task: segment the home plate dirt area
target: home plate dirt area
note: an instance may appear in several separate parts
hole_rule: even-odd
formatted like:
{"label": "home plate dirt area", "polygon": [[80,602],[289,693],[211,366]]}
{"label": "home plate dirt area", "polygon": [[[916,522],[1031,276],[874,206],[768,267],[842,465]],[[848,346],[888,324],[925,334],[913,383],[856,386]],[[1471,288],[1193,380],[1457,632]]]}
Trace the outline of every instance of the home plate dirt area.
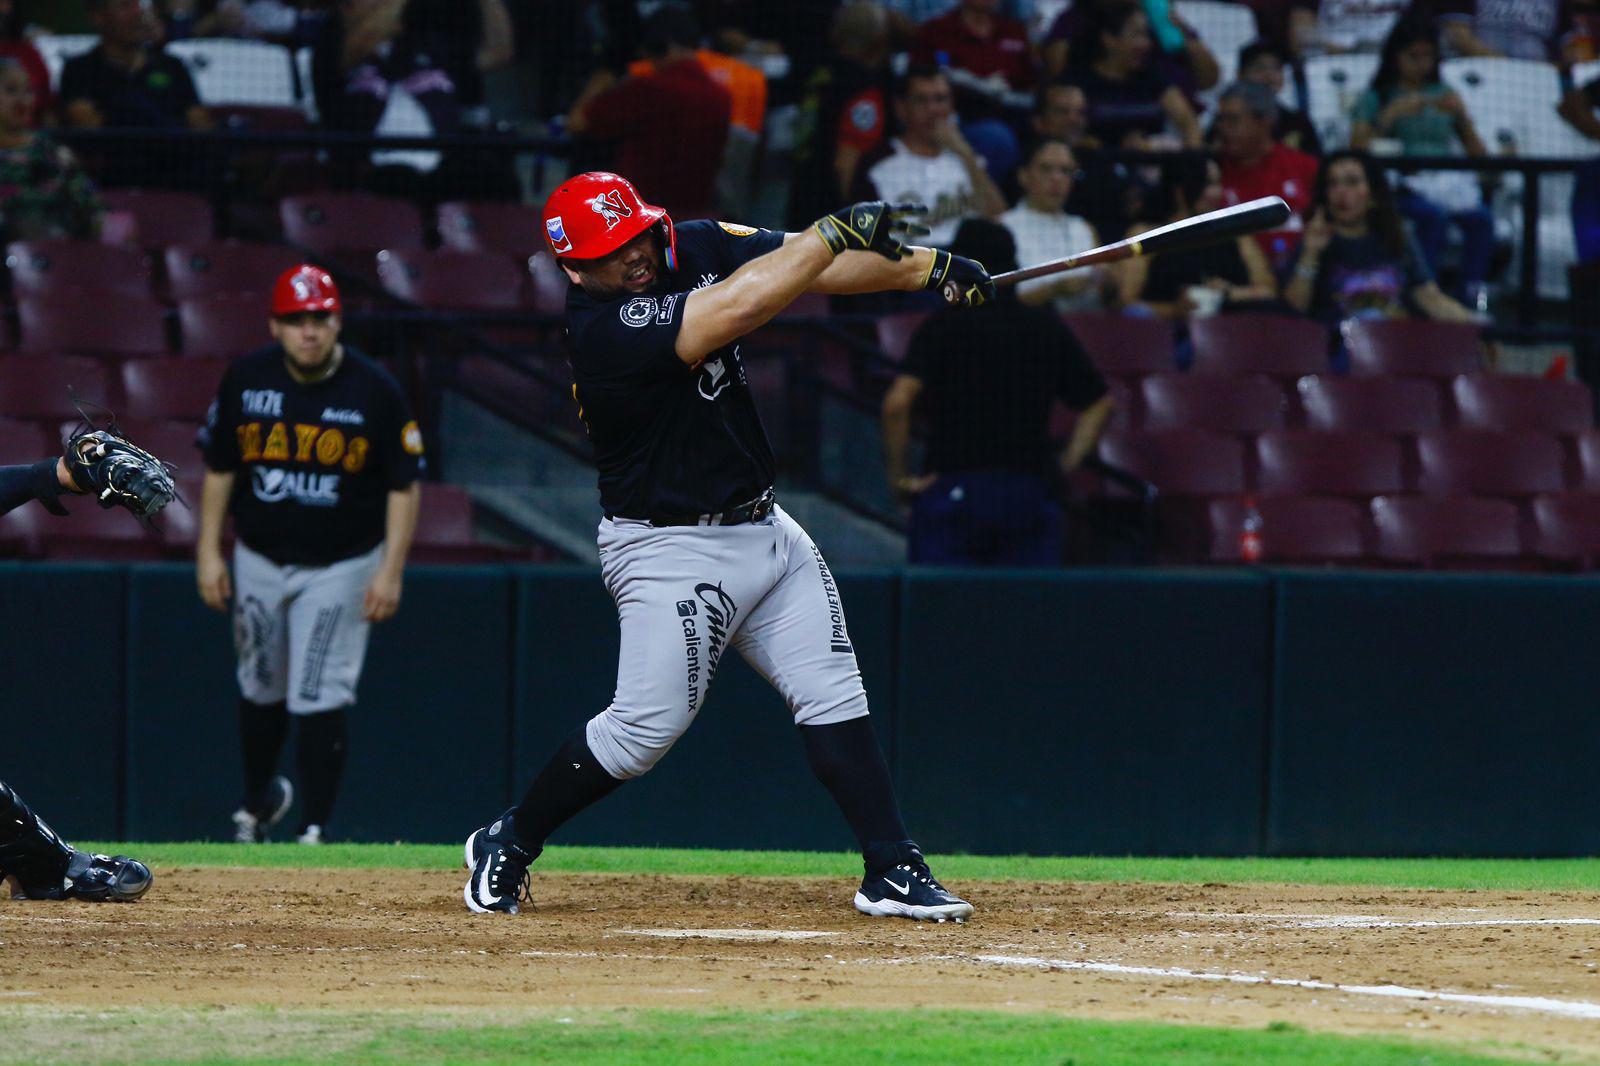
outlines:
{"label": "home plate dirt area", "polygon": [[0,902],[0,1002],[64,1008],[259,1006],[345,1010],[399,1007],[979,1008],[1248,1027],[1286,1021],[1313,1030],[1520,1044],[1538,1057],[1590,1057],[1600,1045],[1600,894],[1215,885],[1195,886],[995,882],[954,884],[979,910],[966,925],[861,918],[851,909],[849,880],[553,874],[534,878],[534,904],[518,916],[469,915],[461,900],[462,873],[452,871],[163,868],[149,897],[132,905]]}

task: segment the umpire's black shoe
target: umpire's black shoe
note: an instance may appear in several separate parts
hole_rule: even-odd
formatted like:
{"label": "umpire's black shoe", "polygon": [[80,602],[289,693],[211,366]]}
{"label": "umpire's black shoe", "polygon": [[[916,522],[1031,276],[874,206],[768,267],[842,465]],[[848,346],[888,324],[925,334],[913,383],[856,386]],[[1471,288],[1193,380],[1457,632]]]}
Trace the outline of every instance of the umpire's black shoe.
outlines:
{"label": "umpire's black shoe", "polygon": [[899,862],[877,873],[868,873],[854,898],[855,909],[868,916],[895,916],[921,920],[963,922],[975,912],[973,906],[948,891],[934,878],[919,849],[910,844],[900,849]]}
{"label": "umpire's black shoe", "polygon": [[464,865],[471,872],[463,893],[467,908],[476,913],[502,912],[513,914],[518,913],[520,901],[530,899],[528,868],[541,852],[541,848],[530,848],[515,837],[511,810],[488,826],[477,830],[466,840]]}
{"label": "umpire's black shoe", "polygon": [[238,843],[260,843],[268,840],[267,831],[283,819],[292,804],[294,796],[293,787],[286,777],[279,775],[271,779],[260,796],[236,810],[231,817],[235,827],[234,840]]}
{"label": "umpire's black shoe", "polygon": [[78,899],[93,902],[130,902],[139,898],[147,892],[153,882],[151,871],[144,864],[126,856],[110,856],[73,851],[63,882],[44,885],[23,885],[25,898],[40,900]]}

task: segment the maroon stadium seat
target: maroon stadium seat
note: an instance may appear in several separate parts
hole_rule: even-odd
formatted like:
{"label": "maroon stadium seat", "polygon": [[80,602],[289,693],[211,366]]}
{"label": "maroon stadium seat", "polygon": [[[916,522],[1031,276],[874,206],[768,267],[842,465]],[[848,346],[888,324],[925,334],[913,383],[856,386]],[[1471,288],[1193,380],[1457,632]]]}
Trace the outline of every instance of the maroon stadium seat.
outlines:
{"label": "maroon stadium seat", "polygon": [[897,363],[902,362],[907,354],[912,338],[918,328],[928,317],[928,312],[918,311],[908,311],[877,317],[875,326],[878,343],[889,359]]}
{"label": "maroon stadium seat", "polygon": [[114,292],[96,293],[92,304],[86,305],[82,299],[60,294],[26,297],[17,303],[21,334],[19,350],[31,354],[67,352],[111,356],[151,356],[167,354],[170,349],[164,308],[148,296],[134,296]]}
{"label": "maroon stadium seat", "polygon": [[501,255],[453,251],[416,251],[384,250],[377,254],[377,273],[385,291],[403,300],[431,308],[455,311],[513,311],[523,307],[524,278],[510,259]]}
{"label": "maroon stadium seat", "polygon": [[1588,386],[1565,380],[1547,380],[1537,377],[1479,374],[1457,377],[1450,385],[1461,427],[1503,430],[1529,429],[1557,433],[1578,433],[1594,427],[1594,397]]}
{"label": "maroon stadium seat", "polygon": [[11,274],[13,292],[16,297],[92,292],[96,300],[103,293],[150,297],[152,293],[149,259],[142,251],[88,241],[43,240],[13,242],[6,247],[6,262]]}
{"label": "maroon stadium seat", "polygon": [[1537,496],[1532,502],[1537,554],[1552,561],[1592,568],[1600,554],[1600,496],[1592,493],[1562,493]]}
{"label": "maroon stadium seat", "polygon": [[217,390],[228,360],[213,358],[126,360],[120,368],[124,405],[119,414],[130,420],[174,420],[192,422],[202,421]]}
{"label": "maroon stadium seat", "polygon": [[107,210],[129,212],[137,220],[137,243],[146,248],[157,248],[175,244],[192,245],[211,241],[215,233],[210,203],[200,195],[182,192],[138,189],[107,189],[99,193]]}
{"label": "maroon stadium seat", "polygon": [[474,532],[472,503],[467,493],[458,486],[424,481],[421,486],[422,498],[413,556],[420,563],[462,563],[503,561],[516,554],[515,550],[479,543]]}
{"label": "maroon stadium seat", "polygon": [[830,314],[829,297],[826,293],[810,292],[803,292],[777,313],[779,318],[796,317],[821,317]]}
{"label": "maroon stadium seat", "polygon": [[70,514],[66,517],[54,518],[36,546],[47,558],[66,559],[151,560],[165,558],[169,551],[160,534],[146,531],[127,510],[120,508],[104,509],[88,497],[68,497],[64,503]]}
{"label": "maroon stadium seat", "polygon": [[1376,554],[1386,562],[1406,565],[1439,566],[1507,566],[1524,561],[1518,510],[1508,501],[1475,497],[1378,497],[1370,503],[1376,536]]}
{"label": "maroon stadium seat", "polygon": [[1257,438],[1258,486],[1263,495],[1368,497],[1402,490],[1403,484],[1401,446],[1392,435],[1364,432],[1270,431]]}
{"label": "maroon stadium seat", "polygon": [[548,252],[548,246],[536,209],[516,202],[482,202],[458,201],[439,204],[437,211],[437,227],[443,247],[465,252],[492,253],[523,260],[539,252]]}
{"label": "maroon stadium seat", "polygon": [[59,450],[54,441],[37,422],[8,419],[0,419],[0,466],[30,464],[41,460]]}
{"label": "maroon stadium seat", "polygon": [[115,410],[120,397],[113,389],[105,367],[97,360],[71,356],[63,356],[43,360],[0,358],[0,417],[7,417],[57,421],[76,417],[78,413],[70,398],[69,389],[73,389],[83,399],[108,406]]}
{"label": "maroon stadium seat", "polygon": [[279,212],[285,237],[289,242],[317,252],[367,253],[381,249],[418,250],[424,247],[421,217],[416,207],[407,201],[363,193],[327,191],[288,197],[279,202]]}
{"label": "maroon stadium seat", "polygon": [[[1116,378],[1106,378],[1107,389],[1115,403],[1114,412],[1106,427],[1107,433],[1124,435],[1143,428],[1143,404],[1136,384]],[[1052,404],[1049,428],[1049,433],[1052,440],[1064,442],[1069,438],[1078,415],[1058,399]]]}
{"label": "maroon stadium seat", "polygon": [[1364,376],[1387,375],[1428,377],[1444,379],[1480,371],[1484,366],[1478,326],[1411,319],[1386,319],[1382,320],[1353,320],[1344,327],[1344,340],[1349,351],[1351,373]]}
{"label": "maroon stadium seat", "polygon": [[1297,381],[1297,391],[1307,428],[1318,430],[1364,430],[1393,433],[1413,433],[1442,428],[1444,424],[1443,404],[1439,389],[1434,382],[1412,378],[1345,378],[1311,375]]}
{"label": "maroon stadium seat", "polygon": [[256,295],[265,314],[276,278],[284,271],[302,261],[302,257],[293,249],[283,246],[225,241],[168,247],[164,257],[171,297],[178,301],[207,297],[221,293],[233,294],[248,293]]}
{"label": "maroon stadium seat", "polygon": [[1327,372],[1330,338],[1325,326],[1307,319],[1273,315],[1231,314],[1191,319],[1189,326],[1195,352],[1193,367],[1194,373],[1212,375],[1265,374],[1282,378]]}
{"label": "maroon stadium seat", "polygon": [[1083,312],[1064,315],[1063,320],[1072,330],[1095,366],[1107,375],[1128,376],[1176,369],[1171,325],[1161,320],[1100,312]]}
{"label": "maroon stadium seat", "polygon": [[1245,490],[1244,445],[1234,436],[1200,430],[1168,430],[1162,432],[1130,434],[1108,434],[1100,443],[1100,455],[1107,462],[1154,484],[1162,494],[1181,496],[1204,496],[1238,494]]}
{"label": "maroon stadium seat", "polygon": [[[1356,562],[1364,556],[1363,513],[1361,506],[1349,500],[1317,497],[1271,497],[1255,501],[1260,518],[1264,562],[1297,563]],[[1241,562],[1239,539],[1246,512],[1245,503],[1237,497],[1212,500],[1207,507],[1211,536],[1210,558],[1218,562]]]}
{"label": "maroon stadium seat", "polygon": [[540,253],[529,257],[527,264],[532,287],[533,308],[541,314],[559,315],[564,312],[568,292],[572,283],[552,256],[546,253]]}
{"label": "maroon stadium seat", "polygon": [[1521,497],[1560,491],[1564,489],[1564,455],[1558,440],[1552,435],[1531,431],[1456,430],[1418,434],[1419,490],[1431,496],[1475,495]]}
{"label": "maroon stadium seat", "polygon": [[1287,406],[1284,394],[1277,384],[1265,376],[1253,375],[1236,378],[1221,378],[1165,373],[1145,377],[1140,385],[1145,427],[1149,430],[1180,429],[1202,429],[1220,432],[1250,434],[1284,427]]}
{"label": "maroon stadium seat", "polygon": [[220,294],[208,298],[182,301],[178,309],[182,338],[182,349],[185,356],[236,357],[272,342],[266,306],[259,295],[241,294],[232,295]]}

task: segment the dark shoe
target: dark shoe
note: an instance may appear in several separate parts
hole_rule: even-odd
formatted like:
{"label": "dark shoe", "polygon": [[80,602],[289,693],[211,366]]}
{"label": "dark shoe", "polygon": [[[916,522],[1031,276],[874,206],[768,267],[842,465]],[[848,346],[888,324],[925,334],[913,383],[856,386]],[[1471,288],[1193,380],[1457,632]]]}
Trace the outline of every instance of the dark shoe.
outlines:
{"label": "dark shoe", "polygon": [[868,916],[895,916],[921,920],[963,922],[975,912],[973,906],[944,889],[932,875],[920,852],[912,848],[904,861],[879,873],[867,875],[854,898],[855,909]]}
{"label": "dark shoe", "polygon": [[512,914],[518,913],[520,901],[530,899],[528,868],[543,849],[530,849],[515,838],[512,823],[512,815],[509,811],[489,826],[475,831],[466,841],[464,866],[471,872],[463,893],[467,907],[475,913],[502,912]]}
{"label": "dark shoe", "polygon": [[267,831],[285,816],[293,802],[294,790],[287,778],[280,775],[271,779],[261,797],[256,802],[241,807],[233,813],[232,820],[235,826],[234,840],[238,843],[259,843],[267,841]]}
{"label": "dark shoe", "polygon": [[38,900],[78,899],[93,902],[127,902],[139,899],[151,886],[154,877],[144,864],[125,856],[110,856],[74,851],[61,884],[23,885],[23,898]]}

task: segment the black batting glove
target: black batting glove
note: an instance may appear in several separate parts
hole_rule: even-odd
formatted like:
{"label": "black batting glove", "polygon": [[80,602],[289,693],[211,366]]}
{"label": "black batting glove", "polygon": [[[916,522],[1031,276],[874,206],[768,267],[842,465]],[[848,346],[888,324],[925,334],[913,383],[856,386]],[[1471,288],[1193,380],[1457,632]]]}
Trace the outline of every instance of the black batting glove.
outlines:
{"label": "black batting glove", "polygon": [[996,286],[982,263],[935,248],[929,274],[922,287],[927,290],[939,290],[947,303],[953,306],[976,307],[993,300],[996,295]]}
{"label": "black batting glove", "polygon": [[859,250],[875,252],[891,260],[900,260],[906,253],[904,238],[927,234],[931,231],[925,226],[910,221],[908,216],[925,215],[928,208],[918,204],[871,201],[858,203],[824,216],[815,223],[813,227],[835,256],[847,250]]}

